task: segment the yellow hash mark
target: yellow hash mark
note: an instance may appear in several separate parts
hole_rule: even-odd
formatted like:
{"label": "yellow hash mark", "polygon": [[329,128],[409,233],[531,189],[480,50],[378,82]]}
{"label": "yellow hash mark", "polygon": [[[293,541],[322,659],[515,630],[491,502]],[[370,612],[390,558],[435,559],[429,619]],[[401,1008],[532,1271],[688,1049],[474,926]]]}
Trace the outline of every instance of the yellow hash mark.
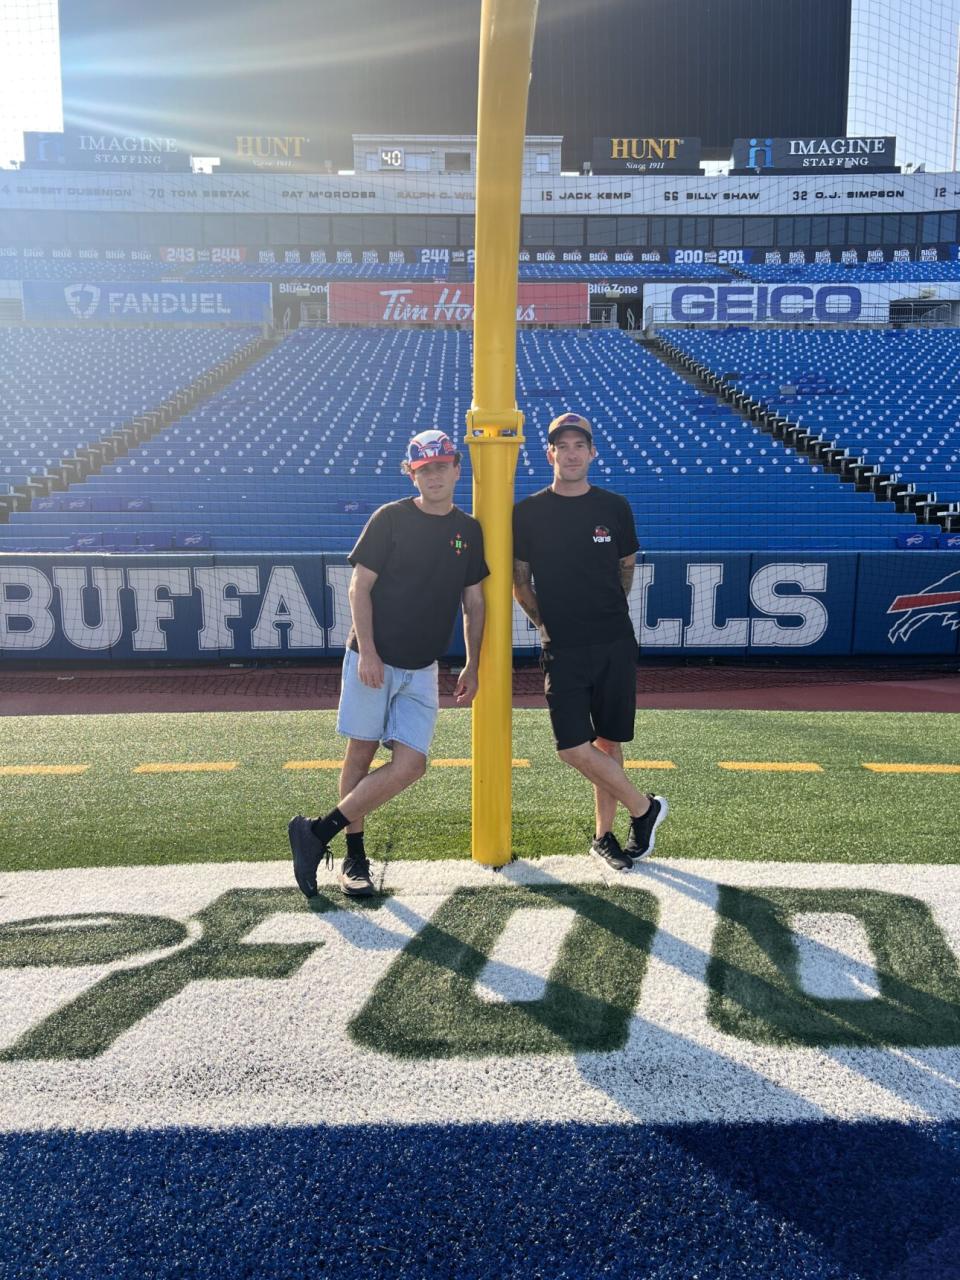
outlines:
{"label": "yellow hash mark", "polygon": [[82,765],[37,765],[15,766],[0,766],[0,776],[67,775],[83,774],[89,767],[86,763]]}
{"label": "yellow hash mark", "polygon": [[[290,770],[340,770],[344,763],[344,759],[319,760],[287,761],[282,768]],[[388,762],[375,758],[370,765],[371,770],[378,769]]]}
{"label": "yellow hash mark", "polygon": [[674,762],[667,760],[624,760],[624,768],[639,769],[673,769],[677,767]]}
{"label": "yellow hash mark", "polygon": [[756,762],[734,761],[719,761],[718,767],[729,770],[742,771],[783,772],[823,772],[822,766],[817,763],[809,762]]}
{"label": "yellow hash mark", "polygon": [[133,773],[138,774],[193,772],[222,772],[235,770],[238,762],[232,762],[160,763],[145,763],[134,768]]}
{"label": "yellow hash mark", "polygon": [[[430,762],[433,767],[446,768],[454,768],[458,767],[467,768],[471,768],[473,763],[472,758],[437,758]],[[513,768],[530,768],[530,760],[523,758],[513,758],[511,762]]]}
{"label": "yellow hash mark", "polygon": [[954,764],[920,764],[898,763],[864,763],[863,767],[868,770],[879,773],[915,773],[938,774],[960,774],[960,765]]}

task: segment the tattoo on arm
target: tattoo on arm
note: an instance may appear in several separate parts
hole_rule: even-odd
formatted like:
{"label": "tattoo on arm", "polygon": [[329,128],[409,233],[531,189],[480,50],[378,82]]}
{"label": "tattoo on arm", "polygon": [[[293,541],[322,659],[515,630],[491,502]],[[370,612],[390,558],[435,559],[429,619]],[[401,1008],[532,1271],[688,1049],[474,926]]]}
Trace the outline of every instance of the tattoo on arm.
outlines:
{"label": "tattoo on arm", "polygon": [[619,565],[619,573],[620,583],[625,596],[629,599],[635,572],[636,559],[635,555],[631,555],[620,560]]}
{"label": "tattoo on arm", "polygon": [[534,624],[539,627],[543,624],[536,595],[533,588],[531,569],[529,563],[514,559],[514,586],[513,591],[514,597],[521,608]]}

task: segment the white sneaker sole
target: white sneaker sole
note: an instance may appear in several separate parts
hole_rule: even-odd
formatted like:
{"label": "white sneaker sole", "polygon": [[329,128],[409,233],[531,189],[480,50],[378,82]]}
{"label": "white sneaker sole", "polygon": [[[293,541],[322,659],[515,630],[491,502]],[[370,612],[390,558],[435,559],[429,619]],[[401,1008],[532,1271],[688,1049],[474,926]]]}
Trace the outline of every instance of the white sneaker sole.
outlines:
{"label": "white sneaker sole", "polygon": [[657,830],[669,812],[669,804],[665,797],[661,796],[654,796],[654,799],[660,803],[660,812],[654,822],[650,835],[650,842],[647,850],[642,854],[635,855],[630,854],[634,861],[635,866],[650,856],[654,849]]}

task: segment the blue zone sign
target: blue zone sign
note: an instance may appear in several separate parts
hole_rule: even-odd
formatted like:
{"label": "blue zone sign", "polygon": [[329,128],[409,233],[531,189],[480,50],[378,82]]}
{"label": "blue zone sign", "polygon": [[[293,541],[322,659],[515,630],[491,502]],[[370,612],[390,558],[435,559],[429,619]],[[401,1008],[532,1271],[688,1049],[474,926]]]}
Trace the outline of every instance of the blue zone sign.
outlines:
{"label": "blue zone sign", "polygon": [[[67,554],[0,556],[0,656],[9,660],[92,661],[210,660],[291,654],[309,658],[342,654],[351,622],[347,594],[351,570],[343,556],[134,556]],[[629,603],[642,654],[762,656],[956,655],[960,647],[960,553],[933,551],[794,555],[656,553],[640,558]],[[534,654],[537,634],[522,614],[514,612],[514,651]],[[448,652],[462,654],[462,638],[456,628]]]}
{"label": "blue zone sign", "polygon": [[270,284],[238,284],[171,282],[166,283],[122,282],[79,282],[25,281],[22,285],[24,319],[33,322],[109,322],[192,324],[269,322],[272,315],[272,294]]}

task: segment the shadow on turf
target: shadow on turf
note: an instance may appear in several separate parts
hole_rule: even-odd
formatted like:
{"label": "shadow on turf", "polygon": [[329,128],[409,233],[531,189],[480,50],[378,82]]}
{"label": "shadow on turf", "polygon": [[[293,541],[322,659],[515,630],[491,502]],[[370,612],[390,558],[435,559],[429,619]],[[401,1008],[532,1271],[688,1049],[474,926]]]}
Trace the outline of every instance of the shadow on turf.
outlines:
{"label": "shadow on turf", "polygon": [[[957,1204],[960,1199],[960,1126],[849,1125],[827,1122],[776,1126],[497,1125],[381,1126],[0,1135],[0,1162],[15,1193],[0,1200],[5,1280],[104,1280],[105,1276],[205,1280],[247,1276],[262,1280],[328,1275],[344,1280],[468,1277],[472,1280],[549,1280],[738,1277],[748,1280],[958,1280]],[[349,1197],[331,1197],[331,1188],[349,1188]]]}
{"label": "shadow on turf", "polygon": [[[657,1073],[684,1056],[697,1062],[697,1077],[712,1080],[717,1104],[732,1093],[754,1098],[785,1121],[826,1119],[824,1109],[746,1066],[664,1028],[653,1026],[634,1017],[628,1020],[627,1041],[634,1040],[634,1060],[650,1069],[624,1080],[622,1068],[610,1070],[605,1053],[597,1054],[571,1043],[586,1081],[606,1093],[627,1111],[633,1111],[636,1088],[657,1088]],[[952,1075],[954,1050],[944,1050],[942,1063],[936,1049],[925,1049],[923,1059],[904,1050],[826,1045],[817,1051],[843,1068],[891,1094],[920,1115],[953,1109],[959,1084]],[[366,950],[400,950],[401,955],[414,938],[435,944],[429,948],[442,965],[441,953],[455,954],[457,973],[477,975],[486,963],[486,955],[446,932],[389,892],[355,903],[368,909],[325,914],[325,922],[354,946]],[[623,884],[637,887],[645,882],[664,885],[715,911],[717,903],[717,883],[676,867],[646,861]],[[649,956],[708,990],[709,955],[657,926]],[[635,942],[636,920],[581,895],[576,908],[601,928],[612,931],[624,941]],[[548,889],[554,892],[569,887],[534,862],[506,866],[502,874],[503,888]],[[557,1033],[555,1015],[539,1001],[527,1004],[524,1011]],[[849,969],[850,958],[820,943],[820,956]],[[382,924],[385,913],[402,922],[410,932],[400,932]],[[754,974],[749,976],[755,990],[777,993]],[[524,973],[520,968],[501,964],[501,969],[512,976]],[[727,960],[727,972],[742,978],[744,972]],[[573,994],[561,985],[554,984],[555,997]]]}

